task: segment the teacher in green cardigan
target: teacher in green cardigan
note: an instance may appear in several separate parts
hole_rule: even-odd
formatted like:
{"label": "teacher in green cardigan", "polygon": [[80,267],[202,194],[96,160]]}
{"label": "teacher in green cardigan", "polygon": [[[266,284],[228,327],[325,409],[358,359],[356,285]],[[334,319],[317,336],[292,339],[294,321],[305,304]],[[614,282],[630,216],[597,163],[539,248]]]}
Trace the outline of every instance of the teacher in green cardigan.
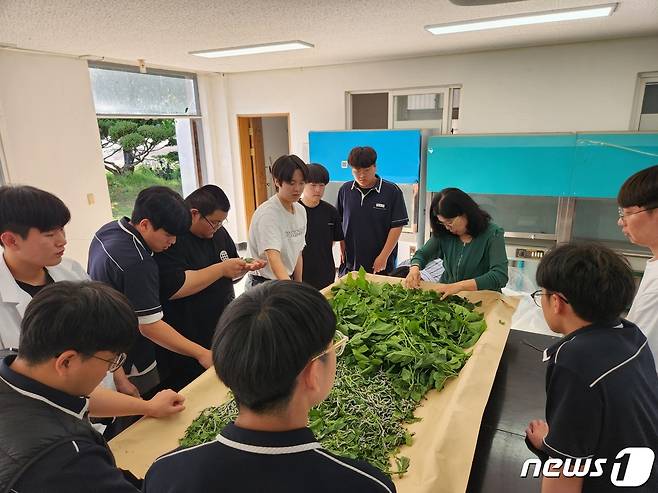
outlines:
{"label": "teacher in green cardigan", "polygon": [[436,289],[443,293],[443,298],[462,291],[488,290],[501,291],[508,281],[508,261],[505,248],[503,229],[492,222],[489,214],[481,208],[468,194],[457,188],[446,188],[437,194],[432,201],[430,211],[430,221],[432,228],[432,237],[413,255],[409,273],[404,282],[407,288],[416,288],[420,286],[420,271],[431,261],[441,257],[445,270]]}

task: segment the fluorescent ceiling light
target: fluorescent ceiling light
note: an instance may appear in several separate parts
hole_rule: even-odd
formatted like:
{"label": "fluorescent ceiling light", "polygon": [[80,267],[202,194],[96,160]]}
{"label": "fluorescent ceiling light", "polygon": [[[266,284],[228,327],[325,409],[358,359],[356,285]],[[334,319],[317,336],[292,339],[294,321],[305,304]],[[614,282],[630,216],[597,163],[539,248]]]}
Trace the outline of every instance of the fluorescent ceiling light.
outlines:
{"label": "fluorescent ceiling light", "polygon": [[540,12],[538,13],[517,15],[446,24],[425,26],[425,29],[436,35],[457,33],[526,25],[582,19],[610,16],[615,10],[617,3],[569,9]]}
{"label": "fluorescent ceiling light", "polygon": [[228,57],[286,51],[313,48],[313,44],[297,40],[292,41],[278,42],[273,43],[227,48],[189,52],[189,54],[208,58]]}

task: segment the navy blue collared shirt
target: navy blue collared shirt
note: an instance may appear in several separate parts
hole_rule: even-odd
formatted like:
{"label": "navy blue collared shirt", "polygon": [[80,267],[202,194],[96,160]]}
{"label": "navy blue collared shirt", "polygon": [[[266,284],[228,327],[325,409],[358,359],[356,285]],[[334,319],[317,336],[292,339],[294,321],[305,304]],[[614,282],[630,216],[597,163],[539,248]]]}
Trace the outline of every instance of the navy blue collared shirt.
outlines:
{"label": "navy blue collared shirt", "polygon": [[[106,283],[127,297],[134,309],[140,324],[146,325],[156,322],[163,318],[163,312],[160,300],[160,283],[158,266],[151,251],[142,236],[130,223],[128,218],[124,217],[120,220],[111,222],[103,226],[94,236],[89,249],[88,272],[92,279]],[[139,375],[147,373],[156,367],[154,346],[152,342],[140,334],[137,342],[129,352],[124,367],[127,375]]]}
{"label": "navy blue collared shirt", "polygon": [[198,446],[177,450],[157,459],[146,474],[143,491],[147,493],[206,493],[210,492],[271,493],[327,493],[331,492],[352,493],[395,493],[395,487],[390,479],[380,471],[366,462],[341,457],[324,450],[316,440],[311,430],[306,428],[280,432],[269,432],[248,430],[229,423],[214,440]]}
{"label": "navy blue collared shirt", "polygon": [[[612,468],[617,461],[616,457],[623,450],[630,447],[649,447],[658,457],[658,378],[652,353],[644,334],[631,322],[623,320],[604,324],[586,326],[566,336],[544,352],[544,361],[548,363],[546,378],[546,419],[550,430],[544,441],[544,450],[551,457],[563,459],[605,459],[604,474],[599,477],[585,477],[583,485],[583,493],[600,493],[619,491],[611,482]],[[642,487],[632,488],[632,492],[655,493],[658,489],[658,460],[653,465],[650,478]]]}
{"label": "navy blue collared shirt", "polygon": [[[364,191],[353,181],[343,184],[339,190],[336,207],[342,219],[342,224],[345,240],[345,263],[340,266],[339,276],[358,269],[363,266],[366,271],[372,273],[375,260],[382,250],[386,242],[390,230],[408,224],[408,217],[402,191],[398,186],[377,176],[378,182],[374,187]],[[396,244],[387,261],[385,273],[389,273],[395,268],[398,248]]]}
{"label": "navy blue collared shirt", "polygon": [[[94,493],[135,493],[140,491],[126,480],[122,472],[114,465],[111,453],[108,448],[90,440],[75,439],[54,448],[26,470],[10,490],[17,493],[38,492],[61,492],[70,491]],[[76,397],[45,385],[14,371],[9,367],[17,356],[9,356],[0,361],[0,378],[15,391],[27,397],[38,400],[52,407],[55,413],[60,412],[68,414],[85,421],[88,414],[88,397]],[[8,445],[5,437],[0,437],[3,445]],[[0,408],[0,420],[3,412]]]}

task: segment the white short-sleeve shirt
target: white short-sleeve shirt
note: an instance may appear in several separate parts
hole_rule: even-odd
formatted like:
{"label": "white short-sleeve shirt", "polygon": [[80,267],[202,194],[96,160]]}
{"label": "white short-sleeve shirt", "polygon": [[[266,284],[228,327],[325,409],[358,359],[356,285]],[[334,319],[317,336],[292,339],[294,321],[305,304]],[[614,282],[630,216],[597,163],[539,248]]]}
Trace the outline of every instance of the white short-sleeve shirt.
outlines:
{"label": "white short-sleeve shirt", "polygon": [[[307,223],[306,211],[300,203],[294,203],[292,213],[284,207],[276,194],[258,207],[254,213],[249,231],[249,255],[254,258],[266,260],[265,250],[279,250],[284,267],[290,276],[293,272],[298,258],[304,248]],[[277,279],[269,264],[264,268],[254,273],[270,279]]]}
{"label": "white short-sleeve shirt", "polygon": [[635,323],[647,337],[650,349],[653,353],[657,368],[658,368],[658,259],[648,261],[637,293],[627,317],[629,321]]}

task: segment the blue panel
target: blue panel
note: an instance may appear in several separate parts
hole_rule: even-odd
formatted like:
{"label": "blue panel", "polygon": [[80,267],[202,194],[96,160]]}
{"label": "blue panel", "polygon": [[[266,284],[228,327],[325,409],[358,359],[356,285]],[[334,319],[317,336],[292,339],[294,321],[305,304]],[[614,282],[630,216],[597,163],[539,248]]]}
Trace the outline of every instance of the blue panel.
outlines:
{"label": "blue panel", "polygon": [[377,173],[386,180],[401,184],[415,183],[419,180],[420,151],[421,135],[420,130],[397,130],[363,131],[331,131],[323,132],[315,131],[309,132],[309,144],[310,162],[318,163],[324,165],[329,171],[331,181],[348,181],[353,179],[350,167],[344,167],[351,149],[358,146],[371,146],[377,151]]}
{"label": "blue panel", "polygon": [[539,196],[569,196],[589,198],[614,198],[626,178],[639,170],[658,163],[658,133],[591,133],[514,135],[444,136],[431,137],[428,144],[428,191],[438,191],[446,187],[458,187],[470,193]]}
{"label": "blue panel", "polygon": [[431,137],[428,144],[428,191],[438,191],[447,187],[457,187],[470,193],[547,196],[567,196],[570,190],[571,176],[575,158],[575,134],[548,134],[541,135],[441,136]]}
{"label": "blue panel", "polygon": [[579,197],[606,198],[615,198],[623,182],[630,176],[640,170],[658,163],[658,134],[650,133],[588,134],[578,133],[576,146],[577,163],[573,174],[572,195]]}

